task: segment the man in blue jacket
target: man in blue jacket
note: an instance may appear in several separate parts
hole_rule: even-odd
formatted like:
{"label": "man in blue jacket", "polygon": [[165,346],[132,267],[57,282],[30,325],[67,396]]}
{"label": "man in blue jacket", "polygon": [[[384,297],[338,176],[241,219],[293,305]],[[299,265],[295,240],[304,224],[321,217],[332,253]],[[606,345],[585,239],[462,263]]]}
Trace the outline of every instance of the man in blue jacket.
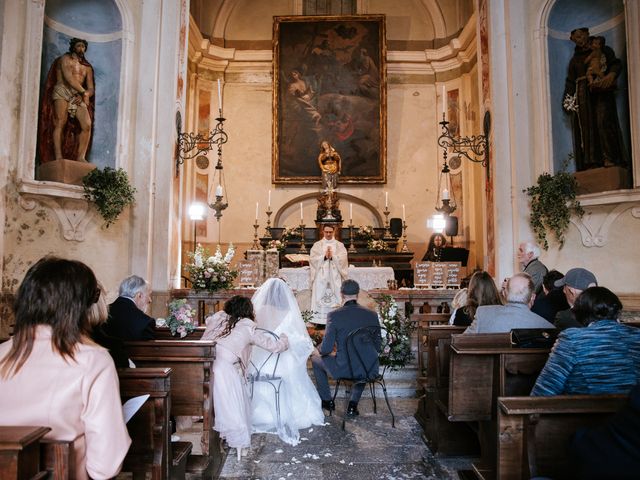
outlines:
{"label": "man in blue jacket", "polygon": [[[329,386],[328,375],[334,378],[351,378],[352,370],[347,353],[347,338],[351,332],[363,327],[380,326],[379,321],[376,313],[359,305],[357,301],[359,286],[357,282],[349,279],[344,281],[341,286],[341,294],[344,302],[342,307],[328,314],[325,335],[321,344],[312,357],[312,363],[318,391],[322,401],[322,408],[330,411],[335,409]],[[351,396],[346,415],[352,417],[359,415],[357,405],[364,389],[365,384],[354,384],[351,392]],[[373,351],[369,353],[376,356],[363,361],[368,365],[374,363],[374,369],[378,369],[377,358],[377,352]]]}

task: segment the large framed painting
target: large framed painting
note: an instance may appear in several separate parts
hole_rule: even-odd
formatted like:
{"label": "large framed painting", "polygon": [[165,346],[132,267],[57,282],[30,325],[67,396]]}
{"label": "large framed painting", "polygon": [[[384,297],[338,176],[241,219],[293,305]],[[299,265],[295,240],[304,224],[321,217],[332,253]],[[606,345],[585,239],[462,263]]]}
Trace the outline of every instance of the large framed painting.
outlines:
{"label": "large framed painting", "polygon": [[277,184],[305,184],[321,182],[321,172],[318,160],[322,142],[328,142],[341,157],[341,169],[339,183],[386,183],[386,68],[385,17],[380,15],[330,17],[314,16],[274,17],[273,37],[274,70],[273,79],[273,138],[272,181]]}

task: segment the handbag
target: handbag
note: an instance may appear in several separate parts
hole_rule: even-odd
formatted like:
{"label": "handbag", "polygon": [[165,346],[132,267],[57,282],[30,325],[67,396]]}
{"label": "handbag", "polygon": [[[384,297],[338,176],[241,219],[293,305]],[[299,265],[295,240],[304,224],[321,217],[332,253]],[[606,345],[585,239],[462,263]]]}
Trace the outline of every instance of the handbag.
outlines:
{"label": "handbag", "polygon": [[533,348],[550,349],[554,344],[558,334],[558,330],[554,328],[541,328],[539,329],[515,329],[511,330],[511,343],[514,348]]}

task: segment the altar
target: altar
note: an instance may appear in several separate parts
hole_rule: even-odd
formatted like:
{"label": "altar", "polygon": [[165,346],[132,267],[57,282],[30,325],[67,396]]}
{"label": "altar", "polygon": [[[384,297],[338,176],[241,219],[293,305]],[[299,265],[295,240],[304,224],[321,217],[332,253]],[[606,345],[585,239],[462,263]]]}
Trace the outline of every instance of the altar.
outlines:
{"label": "altar", "polygon": [[[348,269],[348,278],[357,281],[362,290],[368,291],[376,289],[388,289],[388,280],[394,280],[394,269],[390,267],[355,267],[351,264]],[[309,266],[305,266],[298,268],[283,268],[279,269],[279,276],[284,279],[294,291],[310,290]]]}

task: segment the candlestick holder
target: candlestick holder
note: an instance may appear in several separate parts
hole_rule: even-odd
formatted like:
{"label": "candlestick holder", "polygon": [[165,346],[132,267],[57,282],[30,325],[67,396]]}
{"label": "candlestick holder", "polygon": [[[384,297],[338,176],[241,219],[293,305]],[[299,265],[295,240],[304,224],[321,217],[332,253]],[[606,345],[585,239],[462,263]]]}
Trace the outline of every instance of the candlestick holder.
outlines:
{"label": "candlestick holder", "polygon": [[273,238],[271,232],[271,224],[270,217],[273,212],[271,209],[270,204],[267,208],[266,212],[265,212],[267,216],[266,228],[265,229],[264,238],[271,239]]}
{"label": "candlestick holder", "polygon": [[301,222],[299,226],[300,231],[301,245],[299,251],[299,253],[303,254],[307,253],[307,250],[305,245],[304,232],[305,225],[301,219]]}
{"label": "candlestick holder", "polygon": [[357,253],[357,250],[354,244],[354,240],[353,227],[352,219],[350,219],[349,228],[349,244],[348,253]]}
{"label": "candlestick holder", "polygon": [[388,208],[388,205],[385,205],[385,211],[384,209],[383,213],[385,216],[385,226],[384,224],[385,229],[383,237],[386,240],[390,240],[393,238],[391,234],[390,229],[388,217],[389,217],[390,211]]}
{"label": "candlestick holder", "polygon": [[407,243],[407,237],[406,233],[407,225],[405,221],[403,219],[403,236],[402,240],[403,244],[401,250],[401,252],[406,253],[404,252],[409,252],[408,246]]}
{"label": "candlestick holder", "polygon": [[257,220],[256,218],[254,225],[253,224],[254,230],[254,239],[252,247],[252,250],[261,250],[261,246],[258,239],[258,231],[259,225]]}

